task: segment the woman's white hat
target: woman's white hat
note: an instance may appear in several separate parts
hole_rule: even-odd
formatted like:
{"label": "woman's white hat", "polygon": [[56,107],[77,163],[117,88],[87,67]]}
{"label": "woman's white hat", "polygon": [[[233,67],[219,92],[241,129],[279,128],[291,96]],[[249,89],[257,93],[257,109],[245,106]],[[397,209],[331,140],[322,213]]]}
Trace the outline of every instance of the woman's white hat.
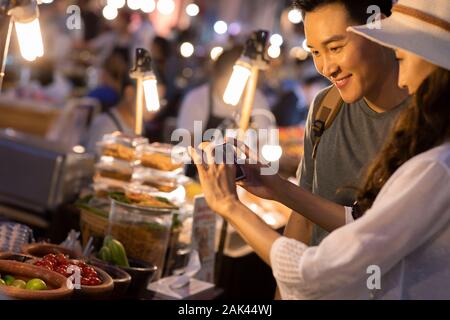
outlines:
{"label": "woman's white hat", "polygon": [[391,16],[376,23],[371,23],[361,26],[349,27],[348,30],[367,38],[384,46],[396,49],[397,48],[411,52],[436,65],[444,68],[450,71],[450,0],[401,0],[393,6]]}

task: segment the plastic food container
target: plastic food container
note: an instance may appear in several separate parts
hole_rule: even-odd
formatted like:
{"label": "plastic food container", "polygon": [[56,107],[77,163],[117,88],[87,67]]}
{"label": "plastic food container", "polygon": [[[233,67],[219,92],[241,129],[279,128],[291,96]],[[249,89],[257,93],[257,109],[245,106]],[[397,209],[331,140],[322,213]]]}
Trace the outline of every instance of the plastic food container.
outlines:
{"label": "plastic food container", "polygon": [[132,177],[133,171],[133,167],[128,161],[118,160],[113,157],[107,156],[102,156],[99,161],[96,165],[96,171],[99,176],[112,179],[123,181],[130,181]]}
{"label": "plastic food container", "polygon": [[135,161],[135,148],[140,145],[147,144],[148,140],[142,137],[133,137],[127,136],[119,132],[113,132],[115,133],[105,135],[102,140],[98,143],[98,147],[99,147],[103,156],[107,156],[128,161]]}
{"label": "plastic food container", "polygon": [[140,162],[143,167],[150,168],[164,172],[169,172],[173,174],[177,174],[182,173],[184,165],[185,149],[178,146],[174,146],[167,144],[154,143],[149,145],[140,145],[136,147],[136,157]]}
{"label": "plastic food container", "polygon": [[149,186],[154,188],[161,192],[165,192],[168,193],[173,191],[179,186],[187,182],[188,178],[182,175],[168,173],[153,169],[146,168],[141,166],[134,167],[133,178],[132,176],[134,182],[137,182],[143,185]]}
{"label": "plastic food container", "polygon": [[165,259],[172,227],[173,215],[177,212],[177,208],[148,207],[133,205],[111,199],[111,208],[109,217],[108,234],[121,242],[124,246],[129,258],[141,260],[156,266],[158,270],[153,280],[158,280],[161,276],[164,267]]}
{"label": "plastic food container", "polygon": [[142,167],[136,167],[133,174],[133,184],[139,185],[140,189],[145,191],[154,196],[164,197],[165,198],[179,206],[186,200],[186,191],[183,185],[188,182],[190,178],[180,175],[169,175],[157,170],[149,169]]}

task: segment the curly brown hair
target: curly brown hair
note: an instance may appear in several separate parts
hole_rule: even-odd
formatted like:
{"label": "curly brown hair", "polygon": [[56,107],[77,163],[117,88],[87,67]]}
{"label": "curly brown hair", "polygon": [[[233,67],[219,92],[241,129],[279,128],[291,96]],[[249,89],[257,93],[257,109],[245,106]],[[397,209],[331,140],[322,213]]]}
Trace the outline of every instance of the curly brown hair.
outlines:
{"label": "curly brown hair", "polygon": [[369,209],[383,186],[396,170],[408,160],[417,155],[441,144],[450,138],[450,95],[449,70],[438,68],[424,81],[414,95],[411,105],[402,112],[395,124],[393,129],[381,151],[369,167],[363,187],[358,193],[357,200],[358,211],[362,213]]}

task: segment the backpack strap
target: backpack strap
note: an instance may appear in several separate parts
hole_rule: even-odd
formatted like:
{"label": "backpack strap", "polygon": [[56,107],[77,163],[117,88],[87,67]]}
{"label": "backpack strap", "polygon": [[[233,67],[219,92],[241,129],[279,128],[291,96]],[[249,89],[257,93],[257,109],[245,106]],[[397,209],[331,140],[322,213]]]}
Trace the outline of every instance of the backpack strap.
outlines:
{"label": "backpack strap", "polygon": [[313,111],[313,118],[314,120],[312,126],[313,147],[312,158],[315,160],[317,153],[317,149],[320,142],[321,137],[326,129],[328,129],[331,125],[343,104],[343,101],[338,90],[335,86],[332,86],[330,90],[326,93],[317,109]]}
{"label": "backpack strap", "polygon": [[119,120],[114,113],[110,110],[109,110],[104,113],[113,121],[113,122],[117,128],[119,132],[124,132],[123,129],[124,129]]}

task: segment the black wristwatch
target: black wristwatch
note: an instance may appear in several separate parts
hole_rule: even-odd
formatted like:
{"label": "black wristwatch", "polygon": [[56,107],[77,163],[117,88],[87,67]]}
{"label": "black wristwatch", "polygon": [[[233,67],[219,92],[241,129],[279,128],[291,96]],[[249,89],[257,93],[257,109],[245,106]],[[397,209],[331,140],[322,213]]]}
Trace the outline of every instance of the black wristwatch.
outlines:
{"label": "black wristwatch", "polygon": [[352,210],[351,213],[354,220],[356,220],[362,217],[363,213],[358,203],[358,201],[355,201],[352,206]]}

